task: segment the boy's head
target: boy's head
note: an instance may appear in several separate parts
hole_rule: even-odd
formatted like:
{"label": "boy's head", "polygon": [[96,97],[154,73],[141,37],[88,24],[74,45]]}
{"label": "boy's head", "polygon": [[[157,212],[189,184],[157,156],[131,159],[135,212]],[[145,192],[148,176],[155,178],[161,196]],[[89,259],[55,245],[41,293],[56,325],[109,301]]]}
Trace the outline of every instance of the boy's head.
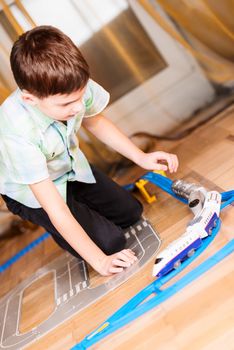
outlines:
{"label": "boy's head", "polygon": [[22,91],[24,100],[33,105],[37,105],[42,111],[54,119],[65,120],[78,112],[81,108],[81,102],[84,91],[90,75],[88,65],[81,53],[69,37],[56,28],[49,26],[39,26],[21,35],[14,44],[12,49],[10,58],[11,66],[16,83]]}

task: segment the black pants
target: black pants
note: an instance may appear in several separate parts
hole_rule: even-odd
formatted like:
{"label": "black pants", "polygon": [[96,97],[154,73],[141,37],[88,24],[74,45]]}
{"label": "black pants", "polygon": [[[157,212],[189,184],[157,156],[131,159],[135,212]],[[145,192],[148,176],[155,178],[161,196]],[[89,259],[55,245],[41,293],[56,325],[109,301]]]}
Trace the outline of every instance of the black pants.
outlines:
{"label": "black pants", "polygon": [[[97,183],[90,184],[75,181],[67,183],[67,204],[71,212],[76,219],[92,240],[100,247],[102,251],[109,255],[121,250],[124,248],[126,241],[122,229],[134,224],[141,216],[142,212],[142,207],[141,203],[125,190],[96,168],[92,167],[93,173]],[[42,208],[34,209],[26,206],[2,194],[2,196],[9,210],[23,219],[28,220],[45,228],[52,236],[59,246],[68,251],[74,256],[79,257],[78,253],[74,250],[60,234],[52,224],[46,212]]]}

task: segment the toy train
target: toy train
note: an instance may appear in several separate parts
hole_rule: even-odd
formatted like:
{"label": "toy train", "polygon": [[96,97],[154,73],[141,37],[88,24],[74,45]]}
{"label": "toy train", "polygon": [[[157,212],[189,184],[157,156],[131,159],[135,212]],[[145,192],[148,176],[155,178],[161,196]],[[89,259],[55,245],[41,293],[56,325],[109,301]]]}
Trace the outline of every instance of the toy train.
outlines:
{"label": "toy train", "polygon": [[[177,268],[180,266],[181,262],[192,256],[196,249],[200,247],[202,243],[202,239],[212,234],[212,229],[216,226],[218,218],[219,218],[221,202],[221,194],[215,191],[206,192],[204,203],[202,208],[194,217],[188,224],[187,228],[185,233],[166,247],[166,249],[159,253],[155,261],[153,269],[153,276],[158,277],[164,276],[172,270]],[[198,195],[199,198],[199,192]]]}

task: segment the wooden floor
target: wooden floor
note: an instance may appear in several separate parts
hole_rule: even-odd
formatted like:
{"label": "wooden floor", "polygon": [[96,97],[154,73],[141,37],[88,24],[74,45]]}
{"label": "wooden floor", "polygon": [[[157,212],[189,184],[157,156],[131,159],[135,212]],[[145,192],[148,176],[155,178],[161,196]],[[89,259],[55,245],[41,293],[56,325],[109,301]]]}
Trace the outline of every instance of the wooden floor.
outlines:
{"label": "wooden floor", "polygon": [[[156,308],[97,344],[93,349],[140,349],[174,350],[201,349],[211,350],[222,349],[234,349],[234,257],[230,256],[160,306]],[[190,181],[199,183],[209,189],[215,189],[221,191],[234,189],[234,105],[223,112],[185,138],[178,141],[165,141],[157,144],[156,148],[176,153],[180,160],[180,167],[177,174],[169,175],[171,179],[184,178]],[[153,264],[153,258],[145,268],[131,278],[127,282],[50,333],[26,349],[35,350],[64,350],[69,349],[102,322],[125,302],[152,281],[151,273]],[[151,205],[145,204],[145,215],[159,232],[163,241],[162,248],[184,232],[186,223],[192,216],[186,205],[182,204],[154,186],[150,186],[149,190],[156,193],[158,201]],[[47,239],[0,276],[0,296],[4,295],[21,281],[62,253],[61,250],[55,245],[51,239]],[[26,331],[42,320],[53,309],[53,301],[49,296],[51,292],[51,285],[49,280],[44,280],[40,286],[35,286],[24,295],[22,316],[20,322],[20,331]],[[213,254],[234,236],[234,208],[229,206],[221,213],[222,227],[220,232],[211,245],[186,271],[192,269],[209,256]],[[6,260],[42,233],[40,229],[11,239],[0,244],[0,264]],[[121,183],[127,183],[145,172],[141,169],[134,167],[125,176],[117,180]]]}

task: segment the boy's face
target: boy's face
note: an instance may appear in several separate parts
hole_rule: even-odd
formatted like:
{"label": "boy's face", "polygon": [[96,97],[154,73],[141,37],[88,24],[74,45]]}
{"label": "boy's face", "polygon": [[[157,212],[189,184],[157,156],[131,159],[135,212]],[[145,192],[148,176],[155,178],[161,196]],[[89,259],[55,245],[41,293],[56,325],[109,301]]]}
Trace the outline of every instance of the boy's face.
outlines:
{"label": "boy's face", "polygon": [[55,120],[62,121],[66,121],[78,114],[80,111],[84,109],[83,98],[86,87],[76,91],[69,94],[60,94],[54,95],[44,98],[38,98],[31,94],[26,91],[22,91],[22,97],[24,101],[36,107],[45,114]]}

